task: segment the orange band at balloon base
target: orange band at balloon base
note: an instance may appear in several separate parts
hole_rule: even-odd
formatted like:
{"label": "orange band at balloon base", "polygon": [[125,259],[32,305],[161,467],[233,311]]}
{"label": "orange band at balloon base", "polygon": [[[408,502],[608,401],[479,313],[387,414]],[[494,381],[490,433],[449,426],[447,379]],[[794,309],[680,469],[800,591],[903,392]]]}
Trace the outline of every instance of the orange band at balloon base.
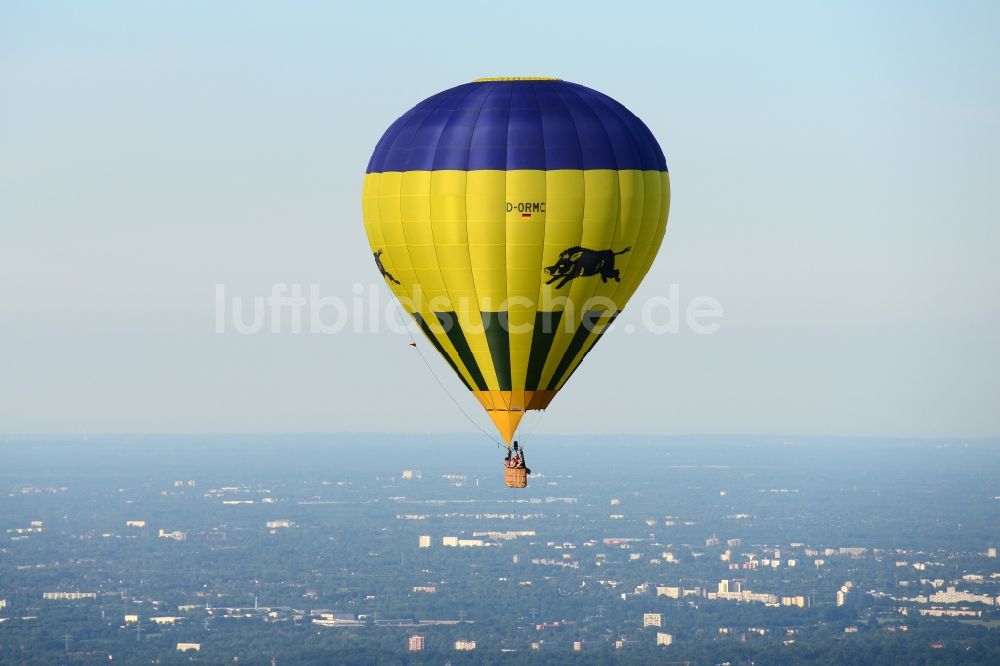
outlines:
{"label": "orange band at balloon base", "polygon": [[478,390],[472,392],[480,402],[500,432],[509,447],[525,411],[532,410],[542,410],[546,408],[555,396],[557,392],[553,390],[520,391]]}

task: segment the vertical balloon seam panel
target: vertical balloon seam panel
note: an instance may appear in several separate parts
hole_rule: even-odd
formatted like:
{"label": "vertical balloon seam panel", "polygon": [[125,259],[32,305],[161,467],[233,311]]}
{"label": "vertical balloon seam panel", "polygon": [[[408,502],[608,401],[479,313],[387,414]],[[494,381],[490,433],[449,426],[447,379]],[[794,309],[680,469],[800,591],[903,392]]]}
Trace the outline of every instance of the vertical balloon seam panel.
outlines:
{"label": "vertical balloon seam panel", "polygon": [[652,266],[656,258],[666,231],[670,203],[669,190],[669,173],[660,171],[660,179],[661,195],[660,208],[656,226],[651,237],[649,247],[643,263],[643,270],[639,277],[634,281],[629,298],[633,295]]}
{"label": "vertical balloon seam panel", "polygon": [[[578,352],[575,359],[570,359],[568,367],[559,380],[555,390],[561,390],[581,365],[583,361],[618,316],[625,303],[619,302],[614,296],[616,289],[609,298],[615,304],[615,310],[608,315],[608,321],[600,325],[600,329],[594,330]],[[641,201],[638,218],[636,237],[641,233],[645,215],[645,182],[640,171],[640,177],[635,181],[643,184]],[[622,220],[621,205],[621,180],[623,172],[618,170],[619,186],[619,213],[618,222]],[[632,265],[631,260],[621,271],[626,274]],[[617,224],[613,238],[617,235]],[[634,191],[631,195],[636,198]],[[613,244],[611,250],[615,250]],[[599,290],[601,285],[597,285]]]}
{"label": "vertical balloon seam panel", "polygon": [[[544,278],[544,267],[550,262],[555,265],[559,257],[546,259],[547,248],[551,245],[549,231],[549,220],[546,214],[542,245],[542,250],[538,296],[536,302],[536,312],[545,312],[550,316],[544,323],[552,326],[552,331],[544,337],[533,336],[529,357],[530,385],[534,390],[548,392],[546,370],[549,365],[549,359],[560,336],[560,327],[564,325],[562,318],[566,311],[565,306],[562,310],[542,311],[542,295],[548,286]],[[581,198],[583,209],[581,209],[580,232],[577,245],[582,244],[583,228],[583,215],[585,215],[586,189],[586,181],[583,171],[583,144],[581,136],[568,105],[559,90],[552,90],[552,98],[561,103],[566,118],[572,126],[580,156],[578,179],[581,184]],[[545,169],[546,202],[550,192],[550,187],[556,175],[550,168],[546,158]],[[533,357],[537,360],[537,372],[532,371],[530,361]],[[537,355],[534,348],[536,341],[544,346]],[[540,403],[547,406],[551,399],[543,397]]]}
{"label": "vertical balloon seam panel", "polygon": [[[612,299],[618,307],[618,311],[605,322],[584,344],[577,358],[573,361],[568,370],[563,376],[556,387],[558,391],[563,387],[581,366],[583,361],[610,326],[627,303],[629,294],[622,298],[618,296],[622,289],[627,283],[623,282],[613,293]],[[643,183],[642,210],[639,217],[637,238],[641,236],[644,230],[650,230],[646,233],[655,233],[658,222],[659,205],[655,210],[656,217],[647,217],[646,202],[645,174],[649,172],[638,172]],[[633,261],[623,272],[629,272],[628,281],[641,281],[645,271],[641,262],[636,265]]]}
{"label": "vertical balloon seam panel", "polygon": [[[481,286],[480,279],[476,274],[475,268],[477,264],[476,255],[481,260],[487,260],[493,252],[491,243],[487,243],[473,256],[471,250],[472,238],[471,227],[469,227],[470,249],[470,264],[473,270],[473,277],[476,287],[476,309],[479,325],[483,327],[482,337],[490,360],[496,381],[495,385],[489,386],[487,394],[491,402],[491,417],[498,412],[509,410],[510,404],[499,390],[503,383],[501,376],[503,366],[497,364],[497,351],[491,338],[492,333],[487,326],[499,322],[487,321],[483,308],[484,300],[492,302],[496,288],[495,282],[496,278],[491,272],[499,269],[494,267],[489,275],[483,276],[484,282]],[[490,91],[485,97],[477,115],[472,132],[469,137],[469,160],[467,166],[471,171],[472,163],[472,143],[476,136],[476,131],[480,126],[483,110],[488,102],[499,91],[503,92],[511,88],[510,84],[490,82]],[[499,184],[503,173],[496,170],[496,165],[486,163],[483,169],[477,169],[477,173],[484,174],[477,186],[484,187],[488,197],[493,190],[494,183]],[[470,171],[469,185],[477,180]],[[488,265],[499,266],[497,262],[490,260]],[[484,287],[486,292],[485,297],[481,292],[480,286]],[[483,130],[488,132],[490,128],[483,124]],[[469,196],[469,186],[466,190],[467,204]],[[506,124],[505,126],[504,145],[506,145]],[[497,192],[502,199],[502,189]],[[484,224],[491,224],[487,220]],[[506,279],[506,270],[503,277]],[[471,222],[467,220],[467,226]]]}
{"label": "vertical balloon seam panel", "polygon": [[[545,249],[548,236],[549,222],[547,212],[542,224],[541,245],[538,287],[534,307],[534,322],[531,339],[528,343],[528,357],[524,384],[522,388],[525,392],[525,411],[528,411],[529,401],[527,397],[527,390],[539,390],[540,377],[532,386],[533,372],[532,359],[537,357],[534,347],[535,343],[544,344],[543,339],[537,337],[535,328],[538,323],[542,305],[542,295],[544,288]],[[548,155],[543,152],[543,162],[544,188],[543,201],[548,202],[550,186]],[[544,146],[545,132],[544,117],[542,113],[541,102],[538,98],[537,89],[534,89],[535,96],[539,111],[542,141]]]}
{"label": "vertical balloon seam panel", "polygon": [[[559,390],[566,371],[580,351],[580,345],[584,343],[591,333],[591,329],[600,318],[592,316],[600,310],[589,310],[581,308],[578,327],[569,341],[547,386],[548,390]],[[613,242],[617,228],[620,211],[620,192],[617,174],[615,169],[614,188],[607,191],[614,193],[615,207],[615,222],[605,236],[609,244]],[[601,280],[593,279],[582,290],[582,300],[577,301],[580,305],[585,305],[598,294],[601,284]],[[596,179],[603,169],[596,169],[591,171]]]}
{"label": "vertical balloon seam panel", "polygon": [[[555,90],[556,94],[566,107],[567,113],[576,135],[581,157],[580,170],[581,197],[582,205],[580,220],[578,225],[579,233],[576,244],[582,247],[585,230],[585,221],[587,213],[587,192],[586,165],[583,159],[584,154],[583,139],[575,116],[565,98],[560,90]],[[558,366],[557,356],[561,356],[572,340],[568,331],[559,330],[549,349],[549,355],[542,373],[540,386],[545,386],[545,390],[551,390],[551,379]],[[563,325],[576,327],[576,319],[578,315],[574,306],[569,322],[561,321]],[[565,321],[566,307],[563,307],[563,315],[560,319]],[[569,285],[571,294],[575,286],[571,281]],[[570,303],[575,303],[576,299],[566,296]]]}
{"label": "vertical balloon seam panel", "polygon": [[[608,130],[607,123],[595,111],[594,116],[605,136],[615,161],[615,170],[616,206],[615,221],[610,236],[610,250],[614,251],[614,241],[617,235],[617,231],[621,218],[621,205],[620,162],[617,155],[614,151],[614,144]],[[557,380],[554,376],[553,381],[558,383],[553,387],[550,381],[550,388],[554,390],[560,390],[568,377],[578,365],[573,363],[577,356],[581,360],[589,350],[589,346],[581,354],[578,350],[569,360],[569,374],[564,370],[562,374],[566,378]],[[591,347],[604,331],[603,325],[599,334],[592,329],[587,331],[587,335],[584,339],[584,346],[587,346],[587,340],[593,338],[590,344]],[[590,298],[594,298],[600,290],[602,284],[595,279]],[[593,111],[593,107],[583,97],[578,94],[578,98],[589,108]],[[581,319],[581,326],[583,326],[588,313],[584,312]],[[613,317],[617,314],[613,312],[609,316]],[[594,324],[588,324],[588,328]]]}
{"label": "vertical balloon seam panel", "polygon": [[[591,312],[582,310],[574,314],[578,321],[576,329],[568,340],[547,385],[548,390],[559,390],[567,366],[577,354],[582,327],[590,326]],[[602,119],[588,105],[584,104],[594,121],[595,126],[603,133],[609,149],[609,155],[614,161],[616,178],[619,164],[613,149],[613,142]],[[580,298],[573,299],[574,303],[585,304],[595,296],[601,284],[595,280],[579,289]],[[608,242],[613,242],[620,215],[620,189],[617,179],[614,184],[615,209],[615,221],[612,227]],[[589,177],[595,181],[598,191],[603,190],[600,186],[599,172],[612,169],[584,169],[584,179],[585,185]],[[599,245],[592,243],[584,243],[583,239],[587,234],[588,226],[586,222],[588,215],[586,208],[587,204],[585,199],[584,221],[581,230],[581,245]],[[584,101],[577,93],[578,101]],[[571,91],[574,95],[577,91]]]}
{"label": "vertical balloon seam panel", "polygon": [[[419,285],[420,303],[420,309],[430,315],[429,319],[434,322],[428,326],[440,326],[443,336],[439,338],[439,344],[434,346],[445,348],[440,342],[443,338],[454,351],[454,356],[450,357],[450,362],[455,365],[462,365],[469,377],[469,383],[473,385],[477,383],[478,369],[474,366],[470,366],[453,338],[441,323],[439,318],[432,308],[431,303],[427,298],[427,293],[424,287],[425,280],[423,280],[413,264],[413,257],[407,244],[407,256],[410,261],[415,280],[411,287]],[[402,187],[405,174],[414,172],[404,172],[399,175],[400,191],[396,198],[400,203],[399,217],[400,221],[401,233],[406,241],[406,221],[403,216],[402,203]],[[433,229],[429,231],[433,236]],[[442,284],[444,281],[442,275],[441,277]],[[428,226],[432,222],[428,220]],[[421,317],[425,320],[429,317]]]}
{"label": "vertical balloon seam panel", "polygon": [[[540,378],[539,388],[543,387],[547,390],[557,362],[554,358],[556,352],[565,351],[564,347],[569,344],[563,329],[564,325],[569,326],[575,324],[576,312],[571,312],[572,318],[567,325],[565,321],[567,308],[563,306],[562,310],[563,314],[560,318],[560,327],[556,332],[550,345]],[[578,236],[576,242],[577,247],[583,244],[584,220],[586,213],[586,181],[583,157],[583,139],[574,115],[561,90],[554,90],[555,94],[563,103],[567,111],[567,115],[575,133],[580,151],[581,159],[579,177],[581,187],[580,194],[582,205]],[[570,284],[570,291],[572,291],[574,285]]]}
{"label": "vertical balloon seam panel", "polygon": [[[440,277],[450,305],[449,312],[454,313],[448,320],[447,332],[448,336],[464,358],[463,362],[468,366],[472,363],[476,368],[470,368],[477,377],[477,385],[484,381],[480,359],[475,358],[474,352],[469,357],[468,340],[462,329],[459,308],[454,297],[449,278],[445,275],[438,250],[438,240],[435,231],[435,205],[436,183],[441,176],[435,169],[435,163],[442,139],[461,102],[468,98],[472,87],[466,89],[460,100],[453,102],[451,109],[445,109],[448,113],[447,119],[442,122],[434,140],[434,147],[429,153],[430,159],[427,192],[431,240],[437,272]],[[457,324],[458,332],[451,330]],[[442,313],[435,313],[439,320]],[[441,109],[443,105],[439,104],[437,109]]]}
{"label": "vertical balloon seam panel", "polygon": [[[493,366],[494,375],[497,374],[495,363],[492,356],[493,352],[491,346],[486,338],[485,324],[480,299],[480,280],[476,277],[475,267],[477,263],[474,259],[471,249],[471,230],[468,226],[470,222],[467,218],[466,223],[470,241],[469,249],[470,265],[472,272],[472,276],[476,291],[475,303],[480,325],[484,327],[483,335],[487,349],[487,353],[490,357],[490,361]],[[500,83],[492,82],[490,91],[486,96],[477,116],[470,138],[469,161],[467,165],[467,170],[471,169],[472,153],[472,142],[475,137],[477,128],[482,117],[482,112],[485,107],[487,102],[499,91],[506,91],[511,86]],[[495,412],[502,409],[508,409],[509,407],[502,395],[488,386],[488,390],[482,395],[487,396],[491,406],[488,411]],[[490,180],[488,176],[484,175],[485,186],[489,189],[489,184]],[[484,174],[492,173],[493,169],[481,169]],[[467,182],[466,197],[468,197],[468,185],[474,181],[470,178]],[[506,145],[506,124],[504,124],[505,134],[504,145]],[[494,165],[487,164],[483,166],[489,167]],[[500,108],[507,108],[504,105]],[[499,386],[499,379],[496,384]],[[468,207],[468,198],[466,204]],[[493,289],[487,289],[488,292]],[[481,253],[477,253],[481,257]],[[509,108],[507,112],[509,115]]]}
{"label": "vertical balloon seam panel", "polygon": [[[627,116],[623,118],[621,113],[616,110],[609,107],[605,101],[606,96],[590,89],[586,89],[611,117],[622,125],[621,127],[632,142],[632,147],[634,151],[640,174],[644,171],[643,167],[642,152],[639,146],[639,141],[635,135],[630,123],[626,122]],[[621,189],[620,185],[622,172],[621,165],[617,158],[617,154],[615,154],[616,165],[619,173],[619,208],[618,217],[616,220],[616,229],[621,220],[621,201],[620,197]],[[635,260],[634,250],[631,250],[625,258],[625,267],[621,272],[626,275]],[[599,119],[604,130],[609,144],[613,148],[615,144],[611,139],[610,133],[607,130],[607,125],[604,119],[595,111],[595,116]],[[580,94],[579,90],[573,90],[582,103],[593,111],[594,107],[586,97]],[[612,299],[616,309],[620,311],[626,303],[618,303],[613,297],[617,289],[612,292]],[[641,232],[644,214],[640,212],[639,221],[639,232]],[[644,212],[645,202],[644,198],[642,203]],[[623,109],[625,113],[630,113],[627,109]],[[645,195],[645,188],[643,188],[643,195]],[[613,245],[610,249],[614,251]],[[643,177],[643,185],[645,185]],[[613,237],[617,235],[616,232]],[[638,237],[639,233],[635,235]]]}
{"label": "vertical balloon seam panel", "polygon": [[[504,197],[507,198],[508,177],[509,167],[511,107],[510,99],[513,94],[515,82],[505,82],[505,87],[509,88],[508,102],[506,106],[507,116],[507,121],[505,125],[504,158]],[[508,223],[504,215],[504,260],[502,264],[504,268],[503,273],[504,293],[506,297],[508,277],[507,252]],[[501,384],[498,376],[497,389],[497,395],[503,405],[505,411],[510,412],[511,408],[511,401],[503,395]],[[490,303],[489,306],[499,311],[499,305]],[[506,303],[506,298],[501,300],[501,304]],[[482,310],[479,315],[482,319]],[[510,362],[508,357],[508,368]],[[492,354],[492,345],[490,345],[491,350]]]}
{"label": "vertical balloon seam panel", "polygon": [[[431,151],[430,178],[428,186],[428,196],[430,207],[430,225],[436,265],[449,301],[453,315],[449,320],[451,328],[457,325],[459,331],[448,330],[448,336],[456,346],[466,365],[475,365],[470,370],[477,380],[473,382],[478,386],[489,386],[489,379],[483,373],[484,359],[478,356],[470,344],[468,337],[463,330],[463,316],[468,314],[460,311],[453,294],[453,287],[442,269],[437,240],[434,231],[434,205],[436,184],[443,177],[443,172],[436,171],[434,161],[440,149],[440,143],[449,124],[454,118],[459,105],[468,98],[474,88],[470,86],[465,90],[461,100],[454,102],[447,119],[443,122],[435,140],[435,147]],[[440,103],[437,108],[441,108]]]}
{"label": "vertical balloon seam panel", "polygon": [[[633,259],[634,270],[630,270],[616,288],[613,298],[619,303],[620,309],[624,309],[633,294],[632,285],[637,284],[645,273],[643,267],[658,223],[659,201],[659,192],[653,193],[646,189],[644,184],[643,216],[638,234],[632,251],[635,255]],[[649,200],[656,197],[655,208],[648,208],[649,204],[655,203]],[[644,181],[650,172],[643,172]]]}
{"label": "vertical balloon seam panel", "polygon": [[[558,390],[559,381],[564,373],[566,362],[565,356],[574,350],[575,344],[580,326],[584,326],[588,318],[588,313],[582,311],[578,313],[574,312],[574,320],[578,319],[577,328],[573,333],[565,343],[565,348],[561,349],[562,353],[546,384],[547,390]],[[615,172],[617,173],[618,162],[617,157],[614,153],[611,138],[602,120],[587,104],[586,105],[596,125],[603,133],[612,157],[615,161]],[[587,209],[588,203],[586,196],[587,169],[584,169],[584,218],[580,228],[580,238],[579,247],[584,245],[584,237],[587,233]],[[575,303],[585,304],[597,293],[597,283],[583,287],[577,291],[588,295],[582,299],[571,299]],[[615,192],[616,210],[620,211],[621,204],[620,200],[621,192]],[[612,242],[618,223],[618,213],[616,212],[615,222],[612,228],[611,238]],[[577,137],[581,136],[574,115],[571,110],[570,116],[577,131]],[[583,144],[581,139],[581,150]]]}
{"label": "vertical balloon seam panel", "polygon": [[[463,223],[466,241],[466,255],[469,259],[466,279],[467,285],[471,287],[471,302],[475,307],[475,312],[463,310],[464,317],[472,327],[468,336],[477,338],[475,343],[479,353],[480,365],[487,365],[491,377],[496,378],[497,370],[488,341],[485,340],[485,332],[479,336],[478,327],[484,325],[479,299],[478,286],[475,276],[470,247],[471,240],[469,224],[469,189],[472,179],[469,167],[472,139],[482,111],[493,92],[493,86],[488,86],[483,94],[469,132],[463,139],[463,143],[467,143],[465,163],[462,170],[463,186],[456,189],[456,194],[460,188],[464,215]],[[491,392],[489,398],[492,408],[497,408]],[[492,385],[488,376],[486,390]],[[464,295],[463,300],[468,300],[469,293]],[[473,89],[478,87],[482,91],[482,86],[472,86]],[[471,97],[471,92],[464,99]],[[454,114],[448,124],[455,118]]]}
{"label": "vertical balloon seam panel", "polygon": [[[617,287],[609,298],[615,305],[615,311],[609,315],[609,319],[601,325],[599,330],[594,330],[590,337],[585,340],[575,359],[571,359],[568,368],[559,380],[555,390],[561,390],[582,364],[584,358],[588,355],[616,318],[627,302],[619,300],[615,297],[618,291]],[[644,172],[639,170],[636,182],[642,183],[642,196],[638,197],[634,191],[632,197],[640,200],[640,207],[637,219],[636,239],[641,235],[642,229],[646,222],[645,200],[646,196]],[[623,269],[622,273],[630,276],[638,274],[641,269],[641,263],[635,268],[636,273],[631,272],[633,264],[632,257]],[[619,197],[619,223],[621,219],[621,201]],[[620,184],[623,172],[618,171]]]}
{"label": "vertical balloon seam panel", "polygon": [[[519,365],[517,372],[518,379],[517,386],[513,385],[513,376],[515,345],[515,340],[511,339],[510,346],[510,362],[512,370],[512,384],[511,389],[520,393],[520,399],[514,398],[512,393],[512,400],[518,407],[522,414],[526,411],[528,406],[526,398],[527,364],[531,357],[531,339],[527,343],[527,354],[522,354],[523,339],[519,338],[516,345],[519,357],[524,355],[524,363]],[[542,105],[538,98],[537,87],[527,84],[521,84],[524,88],[524,95],[527,99],[529,92],[534,101],[535,119],[541,145],[545,147],[545,124],[542,117]],[[542,184],[542,201],[547,201],[548,191],[548,166],[544,149],[541,153],[542,159],[541,166],[539,176],[532,177],[529,169],[520,180],[534,181]],[[538,267],[535,279],[538,283],[538,288],[534,289],[536,296],[535,301],[526,315],[527,319],[534,321],[537,317],[539,302],[537,295],[541,290],[541,267]],[[508,314],[510,310],[509,299],[512,279],[510,257],[507,257],[507,280]],[[542,220],[540,253],[544,255],[544,249],[546,227],[548,223],[548,214]],[[507,237],[509,242],[511,235],[511,221],[505,215],[505,222],[508,227]],[[508,130],[508,155],[510,148],[510,134]],[[507,175],[507,181],[508,187],[511,182],[511,175]],[[510,162],[508,158],[507,166],[510,170]],[[512,334],[508,332],[508,337],[512,338]],[[529,188],[534,191],[534,185]],[[512,200],[508,194],[508,201]],[[519,275],[521,269],[517,269]],[[513,231],[517,231],[516,226]]]}
{"label": "vertical balloon seam panel", "polygon": [[[656,256],[663,237],[661,230],[665,230],[666,224],[666,217],[669,207],[669,188],[664,186],[669,184],[669,173],[658,170],[655,174],[655,181],[659,192],[656,216],[652,221],[652,226],[642,244],[642,258],[639,271],[629,276],[628,282],[623,282],[615,296],[622,300],[623,305],[630,300],[650,268]],[[618,292],[622,296],[617,296]]]}
{"label": "vertical balloon seam panel", "polygon": [[[586,89],[593,100],[611,114],[619,118],[633,119],[635,122],[623,123],[625,130],[631,137],[641,163],[643,162],[641,144],[652,150],[654,159],[658,150],[662,158],[662,151],[648,127],[633,113],[615,100],[591,89],[579,86]],[[648,244],[644,247],[635,249],[636,256],[631,258],[630,264],[638,261],[639,271],[629,274],[628,285],[624,290],[625,298],[620,302],[619,309],[624,308],[634,291],[643,278],[648,271],[652,261],[647,262],[647,258],[655,256],[659,246],[655,241],[656,231],[654,230]],[[660,160],[656,160],[657,173],[661,173],[660,168]],[[665,160],[662,160],[663,171],[667,170]],[[659,183],[660,195],[662,202],[662,183]],[[657,218],[656,223],[658,228],[661,218]],[[640,131],[643,136],[637,136],[636,131]],[[616,289],[616,296],[621,291]]]}
{"label": "vertical balloon seam panel", "polygon": [[[538,313],[541,307],[541,297],[544,283],[545,249],[548,227],[548,215],[546,214],[542,224],[541,244],[539,260],[541,264],[538,269],[538,286],[534,309],[535,322],[538,322]],[[544,187],[542,200],[547,202],[549,195],[549,179],[548,174],[550,166],[547,153],[543,161]],[[537,88],[535,88],[535,95],[539,110],[542,141],[545,142],[545,128],[541,102],[538,98]],[[534,331],[529,342],[528,357],[528,366],[530,366],[534,340]],[[527,392],[528,384],[528,367],[525,367],[525,383],[523,387]],[[528,411],[529,401],[525,392],[525,411]],[[536,390],[541,387],[535,386]]]}
{"label": "vertical balloon seam panel", "polygon": [[[409,167],[412,160],[413,146],[428,120],[454,96],[456,87],[439,94],[433,104],[419,121],[413,131],[410,143],[407,164],[399,166],[402,171],[400,187],[402,191],[402,180],[406,173],[411,173]],[[417,166],[427,166],[429,173],[426,191],[427,203],[428,229],[435,258],[435,265],[440,282],[448,299],[450,306],[449,310],[454,310],[454,306],[447,288],[447,283],[443,274],[440,270],[440,263],[437,257],[433,225],[433,203],[431,197],[433,189],[433,152],[431,158],[431,164]],[[425,286],[427,281],[414,269],[415,283],[420,286],[421,296],[426,296]],[[455,361],[465,364],[470,376],[474,381],[475,370],[471,368],[458,356],[459,351],[456,347],[456,356]],[[427,313],[436,323],[441,324],[429,301],[427,307]],[[406,247],[411,264],[413,264],[413,257],[409,243]],[[400,218],[404,231],[405,239],[405,220],[400,209]],[[447,335],[448,331],[442,329],[451,342],[451,336]],[[420,104],[425,105],[428,100]],[[398,142],[398,137],[393,146]],[[440,131],[437,138],[440,139]],[[402,210],[402,202],[399,206]]]}

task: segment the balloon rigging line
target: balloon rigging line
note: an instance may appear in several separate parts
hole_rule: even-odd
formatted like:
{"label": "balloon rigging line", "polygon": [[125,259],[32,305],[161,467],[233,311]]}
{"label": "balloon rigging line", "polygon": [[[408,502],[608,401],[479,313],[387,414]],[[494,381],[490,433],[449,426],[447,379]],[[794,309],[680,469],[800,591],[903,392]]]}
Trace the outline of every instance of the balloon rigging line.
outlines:
{"label": "balloon rigging line", "polygon": [[534,423],[529,427],[524,428],[521,432],[521,437],[522,441],[528,440],[529,438],[533,441],[534,436],[538,433],[541,423],[547,412],[546,408],[541,410],[538,410],[540,413],[537,419],[534,419]]}
{"label": "balloon rigging line", "polygon": [[411,346],[416,349],[422,361],[441,389],[449,398],[461,414],[486,437],[498,445],[498,447],[503,448],[499,441],[494,438],[485,430],[462,408],[460,404],[447,388],[437,375],[419,347],[398,303],[392,294],[391,299],[395,306],[397,311],[411,341]]}

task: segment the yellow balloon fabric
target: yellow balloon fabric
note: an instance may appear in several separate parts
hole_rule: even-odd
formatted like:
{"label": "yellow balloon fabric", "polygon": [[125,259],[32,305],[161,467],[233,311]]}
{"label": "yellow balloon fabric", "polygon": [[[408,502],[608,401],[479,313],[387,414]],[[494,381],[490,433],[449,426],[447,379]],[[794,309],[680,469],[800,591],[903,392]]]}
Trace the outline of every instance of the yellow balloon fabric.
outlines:
{"label": "yellow balloon fabric", "polygon": [[662,152],[646,126],[623,106],[601,93],[569,82],[542,78],[481,79],[437,94],[414,107],[391,126],[377,146],[365,175],[362,200],[365,227],[376,265],[390,289],[492,419],[509,446],[525,410],[545,409],[628,301],[653,262],[665,232],[670,196],[668,172]]}

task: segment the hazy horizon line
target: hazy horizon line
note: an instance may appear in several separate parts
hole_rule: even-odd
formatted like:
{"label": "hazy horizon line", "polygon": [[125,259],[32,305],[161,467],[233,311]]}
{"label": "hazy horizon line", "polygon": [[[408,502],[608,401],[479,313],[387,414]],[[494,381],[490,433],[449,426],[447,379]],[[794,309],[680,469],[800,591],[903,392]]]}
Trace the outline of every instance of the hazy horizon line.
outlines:
{"label": "hazy horizon line", "polygon": [[[237,431],[183,431],[161,432],[123,431],[99,432],[46,432],[0,433],[0,444],[6,444],[15,439],[67,439],[80,438],[86,442],[94,438],[188,438],[197,437],[220,438],[243,437],[261,438],[272,437],[377,437],[381,436],[400,438],[415,437],[426,438],[430,437],[465,438],[480,440],[484,444],[494,444],[482,433],[471,431],[318,431]],[[634,443],[644,440],[722,439],[729,438],[736,439],[787,440],[787,444],[793,444],[795,440],[858,440],[896,442],[905,441],[942,442],[995,442],[1000,444],[1000,435],[879,435],[857,434],[844,435],[830,434],[721,432],[697,432],[677,434],[629,433],[607,433],[583,434],[552,432],[548,433],[529,433],[521,438],[532,443],[542,439],[567,440],[629,440]]]}

